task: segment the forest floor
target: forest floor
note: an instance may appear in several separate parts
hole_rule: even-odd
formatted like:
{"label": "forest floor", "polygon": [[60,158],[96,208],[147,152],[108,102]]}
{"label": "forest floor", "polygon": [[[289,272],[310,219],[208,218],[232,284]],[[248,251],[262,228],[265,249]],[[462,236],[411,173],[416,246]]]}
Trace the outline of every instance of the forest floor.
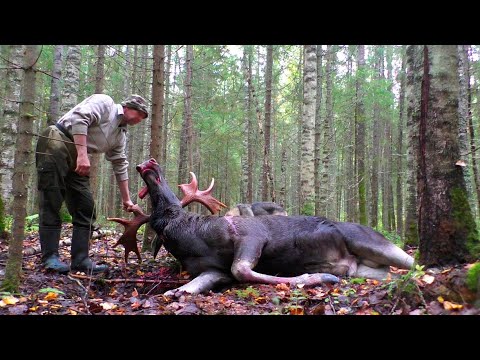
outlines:
{"label": "forest floor", "polygon": [[[121,233],[106,235],[92,241],[90,253],[94,261],[109,264],[110,270],[106,274],[90,277],[82,273],[73,273],[61,275],[45,271],[40,265],[40,252],[25,251],[39,246],[38,233],[32,232],[25,238],[24,245],[23,278],[19,293],[11,294],[0,291],[0,315],[160,315],[254,315],[267,314],[290,315],[480,315],[478,294],[471,293],[465,284],[466,272],[473,264],[466,264],[461,266],[408,271],[392,268],[392,272],[398,275],[396,279],[381,281],[357,278],[351,279],[346,278],[333,285],[327,284],[309,288],[300,286],[253,284],[235,284],[219,291],[200,295],[183,295],[178,298],[163,296],[164,292],[188,282],[190,278],[186,272],[182,272],[176,260],[162,248],[155,260],[149,252],[142,253],[143,260],[140,264],[135,255],[131,253],[126,266],[124,259],[124,250],[122,246],[113,248]],[[3,279],[8,255],[8,243],[0,238],[0,283]],[[61,258],[68,263],[70,246],[60,246]],[[71,239],[71,225],[63,225],[62,239]]]}

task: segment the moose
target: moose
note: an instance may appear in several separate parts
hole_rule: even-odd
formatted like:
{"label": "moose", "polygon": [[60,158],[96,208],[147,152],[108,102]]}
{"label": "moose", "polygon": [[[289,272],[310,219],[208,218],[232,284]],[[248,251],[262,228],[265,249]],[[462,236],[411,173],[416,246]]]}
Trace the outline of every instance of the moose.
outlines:
{"label": "moose", "polygon": [[225,213],[225,216],[248,216],[271,215],[282,215],[287,216],[287,212],[285,211],[283,207],[273,202],[254,202],[251,204],[246,204],[242,203],[238,204]]}
{"label": "moose", "polygon": [[126,228],[122,244],[129,244],[130,249],[137,245],[134,231],[142,224],[148,221],[165,247],[182,265],[193,278],[189,283],[165,292],[166,296],[179,296],[183,293],[197,294],[230,284],[234,281],[273,284],[285,283],[311,286],[326,283],[335,283],[339,281],[338,276],[347,276],[386,279],[391,266],[404,269],[412,269],[414,259],[379,233],[368,227],[354,223],[332,221],[323,217],[267,215],[253,216],[230,216],[202,215],[185,211],[183,207],[194,201],[202,203],[214,214],[226,206],[211,195],[214,180],[206,191],[199,191],[195,176],[192,172],[192,183],[179,185],[185,196],[180,201],[168,185],[162,167],[152,158],[135,167],[146,184],[138,194],[142,200],[148,193],[152,203],[152,214],[148,216],[139,211],[133,221],[121,219]]}

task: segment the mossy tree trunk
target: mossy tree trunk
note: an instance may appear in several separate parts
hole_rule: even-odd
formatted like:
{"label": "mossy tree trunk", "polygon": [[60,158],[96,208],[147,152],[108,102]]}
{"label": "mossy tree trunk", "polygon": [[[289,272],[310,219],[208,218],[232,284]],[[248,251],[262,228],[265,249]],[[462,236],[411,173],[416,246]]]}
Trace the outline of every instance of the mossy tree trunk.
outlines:
{"label": "mossy tree trunk", "polygon": [[462,167],[456,164],[460,155],[458,135],[459,131],[458,97],[459,93],[458,56],[456,45],[424,45],[423,50],[423,68],[420,123],[419,121],[419,133],[417,197],[419,201],[419,214],[420,263],[429,266],[461,263],[467,260],[467,245],[473,245],[478,239],[474,220],[470,209]]}
{"label": "mossy tree trunk", "polygon": [[6,291],[17,292],[21,280],[23,243],[25,236],[25,224],[27,197],[27,185],[29,180],[30,172],[29,164],[33,163],[32,139],[31,134],[33,129],[35,93],[35,68],[39,53],[39,45],[28,45],[25,52],[23,69],[25,74],[23,82],[22,97],[20,105],[20,118],[18,124],[18,132],[16,138],[14,165],[13,188],[13,215],[14,217],[12,229],[13,238],[9,244],[9,254],[6,267],[4,280],[1,287]]}

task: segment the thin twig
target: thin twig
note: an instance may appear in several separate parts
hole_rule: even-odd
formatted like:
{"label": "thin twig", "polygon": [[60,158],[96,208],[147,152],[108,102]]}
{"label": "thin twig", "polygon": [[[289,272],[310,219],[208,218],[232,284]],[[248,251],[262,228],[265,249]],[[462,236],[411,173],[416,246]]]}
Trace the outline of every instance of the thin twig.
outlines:
{"label": "thin twig", "polygon": [[86,310],[89,315],[91,315],[86,299],[86,295],[88,294],[88,291],[78,279],[75,279],[73,275],[71,274],[67,276],[70,280],[74,281],[85,291],[85,295],[81,297],[84,304]]}
{"label": "thin twig", "polygon": [[[185,280],[181,279],[177,280],[162,280],[142,279],[101,279],[101,281],[108,283],[143,283],[166,284],[184,284],[189,282],[191,280]],[[100,280],[100,278],[97,278],[92,276],[76,274],[71,274],[68,276],[74,277],[79,279],[92,280]]]}

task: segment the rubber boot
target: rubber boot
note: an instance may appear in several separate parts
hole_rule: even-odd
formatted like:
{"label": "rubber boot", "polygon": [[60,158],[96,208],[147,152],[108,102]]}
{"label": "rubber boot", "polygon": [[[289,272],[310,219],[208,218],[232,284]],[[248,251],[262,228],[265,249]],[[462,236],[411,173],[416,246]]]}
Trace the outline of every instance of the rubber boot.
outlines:
{"label": "rubber boot", "polygon": [[60,273],[64,274],[69,272],[69,266],[66,264],[60,261],[59,252],[58,253],[61,228],[53,227],[40,227],[39,232],[42,256],[42,264],[46,269]]}
{"label": "rubber boot", "polygon": [[88,274],[103,272],[109,269],[107,265],[97,265],[89,259],[88,255],[89,249],[89,244],[91,233],[89,228],[85,228],[74,226],[73,229],[71,251],[71,271],[79,271],[84,272]]}

